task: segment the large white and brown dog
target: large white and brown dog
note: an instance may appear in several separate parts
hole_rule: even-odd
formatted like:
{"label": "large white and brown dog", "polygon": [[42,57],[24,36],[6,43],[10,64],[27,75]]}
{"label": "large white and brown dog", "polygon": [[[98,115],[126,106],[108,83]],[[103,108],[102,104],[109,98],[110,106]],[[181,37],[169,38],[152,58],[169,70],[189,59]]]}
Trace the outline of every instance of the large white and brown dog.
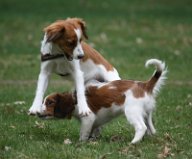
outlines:
{"label": "large white and brown dog", "polygon": [[71,118],[72,115],[81,121],[81,125],[80,138],[81,141],[88,140],[90,136],[95,136],[95,133],[97,133],[100,126],[121,114],[124,113],[127,119],[134,127],[135,131],[135,135],[131,143],[136,143],[141,140],[146,132],[153,135],[156,131],[153,125],[152,118],[152,113],[155,107],[155,98],[160,88],[163,84],[166,77],[166,73],[165,64],[159,60],[155,59],[151,59],[146,62],[146,66],[151,65],[155,65],[156,70],[152,77],[147,81],[143,82],[139,81],[125,80],[117,80],[110,82],[105,82],[103,83],[96,81],[89,82],[86,86],[86,96],[89,107],[92,111],[88,116],[84,117],[79,116],[78,112],[78,108],[76,105],[78,100],[76,96],[76,92],[72,93],[55,93],[47,96],[44,101],[43,106],[42,112],[40,113],[40,117],[50,118],[54,117],[63,118]]}
{"label": "large white and brown dog", "polygon": [[77,92],[77,101],[78,113],[83,115],[87,115],[91,112],[87,104],[85,96],[85,83],[89,81],[94,79],[100,81],[111,81],[120,79],[119,75],[115,68],[108,62],[95,50],[89,45],[83,41],[83,38],[87,38],[85,23],[83,20],[76,18],[69,18],[65,20],[56,21],[44,29],[45,33],[44,38],[42,42],[41,49],[41,68],[39,76],[38,81],[35,98],[31,107],[29,110],[29,114],[36,114],[42,111],[41,110],[42,104],[45,92],[47,88],[49,79],[51,74],[54,73],[58,74],[62,76],[71,75],[75,83],[75,87]]}

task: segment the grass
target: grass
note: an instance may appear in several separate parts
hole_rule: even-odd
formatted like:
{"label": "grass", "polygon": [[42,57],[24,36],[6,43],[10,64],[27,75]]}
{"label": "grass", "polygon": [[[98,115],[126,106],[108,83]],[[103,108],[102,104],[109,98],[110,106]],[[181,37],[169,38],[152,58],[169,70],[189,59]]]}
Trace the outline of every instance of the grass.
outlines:
{"label": "grass", "polygon": [[[0,64],[0,154],[0,158],[34,158],[77,158],[81,159],[100,158],[108,158],[112,159],[121,158],[192,158],[192,126],[191,122],[192,102],[192,76],[191,64],[192,36],[191,1],[187,0],[181,1],[165,1],[167,0],[157,1],[148,0],[142,1],[137,0],[131,1],[123,0],[119,2],[114,0],[108,1],[91,1],[81,0],[77,1],[73,0],[69,1],[58,0],[54,1],[36,0],[27,2],[23,0],[8,0],[0,2],[0,32],[1,40],[0,49],[1,53]],[[42,31],[43,27],[56,20],[74,16],[83,18],[87,23],[89,39],[88,42],[93,44],[95,48],[113,64],[119,72],[122,78],[128,79],[147,80],[152,73],[154,69],[145,69],[144,66],[145,61],[150,58],[158,58],[165,61],[169,70],[167,83],[162,90],[157,100],[157,109],[154,115],[155,126],[157,130],[157,135],[150,137],[145,137],[143,141],[134,146],[129,144],[134,134],[133,128],[127,124],[126,120],[123,116],[106,125],[102,133],[102,137],[95,142],[81,143],[78,142],[79,134],[79,123],[73,119],[69,121],[65,120],[53,120],[47,121],[41,120],[36,117],[28,116],[27,112],[33,100],[36,87],[36,82],[40,68],[39,53],[40,41],[43,35]],[[72,89],[73,85],[68,81],[63,81],[55,75],[46,94],[57,91],[61,92]],[[64,144],[64,140],[68,138],[71,140],[72,144],[68,145]],[[24,103],[18,103],[15,101],[24,101]]]}

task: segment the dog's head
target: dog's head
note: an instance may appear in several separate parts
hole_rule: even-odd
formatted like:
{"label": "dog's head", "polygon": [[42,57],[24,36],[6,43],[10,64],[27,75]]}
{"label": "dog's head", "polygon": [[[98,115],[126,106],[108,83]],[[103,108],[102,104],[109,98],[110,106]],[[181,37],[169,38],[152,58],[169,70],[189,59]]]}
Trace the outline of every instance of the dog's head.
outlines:
{"label": "dog's head", "polygon": [[53,93],[55,94],[48,95],[44,100],[41,113],[40,112],[39,117],[45,118],[46,119],[55,117],[58,118],[66,118],[70,119],[72,115],[73,111],[75,108],[76,101],[72,93],[62,93],[64,94],[57,93]]}
{"label": "dog's head", "polygon": [[81,41],[85,38],[87,39],[88,37],[86,33],[86,28],[85,23],[82,19],[76,18],[69,18],[65,20],[60,20],[53,23],[44,29],[45,33],[47,37],[47,42],[52,42],[58,45],[60,48],[65,54],[68,59],[68,60],[79,59],[83,58],[84,56],[84,52],[81,45]]}

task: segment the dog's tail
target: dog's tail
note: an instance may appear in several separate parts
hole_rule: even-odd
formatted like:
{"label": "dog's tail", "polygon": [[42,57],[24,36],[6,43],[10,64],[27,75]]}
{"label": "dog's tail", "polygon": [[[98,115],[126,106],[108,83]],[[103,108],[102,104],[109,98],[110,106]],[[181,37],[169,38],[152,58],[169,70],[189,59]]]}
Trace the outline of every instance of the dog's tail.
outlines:
{"label": "dog's tail", "polygon": [[167,68],[165,68],[165,63],[157,59],[150,59],[146,61],[145,66],[146,67],[150,66],[148,65],[153,65],[157,68],[156,69],[152,77],[147,81],[146,86],[146,90],[147,92],[152,94],[157,95],[157,94],[159,91],[161,87],[164,83],[167,78],[166,76],[167,72]]}

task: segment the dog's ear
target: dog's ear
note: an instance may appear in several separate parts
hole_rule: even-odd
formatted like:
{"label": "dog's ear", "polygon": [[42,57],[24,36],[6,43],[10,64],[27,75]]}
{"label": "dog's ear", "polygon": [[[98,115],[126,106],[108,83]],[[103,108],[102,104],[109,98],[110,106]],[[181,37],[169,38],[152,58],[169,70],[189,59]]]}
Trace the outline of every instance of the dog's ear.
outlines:
{"label": "dog's ear", "polygon": [[55,117],[62,118],[64,118],[71,119],[73,111],[75,108],[74,104],[73,103],[73,98],[71,93],[67,93],[59,94],[58,92],[57,97],[57,102],[54,112]]}
{"label": "dog's ear", "polygon": [[45,34],[46,32],[47,38],[47,42],[54,42],[63,36],[64,32],[65,32],[65,28],[64,25],[57,24],[53,24],[45,28],[44,29]]}
{"label": "dog's ear", "polygon": [[88,38],[86,31],[86,24],[84,20],[83,22],[83,20],[79,18],[75,18],[75,19],[80,26],[84,37],[85,39],[89,39]]}

